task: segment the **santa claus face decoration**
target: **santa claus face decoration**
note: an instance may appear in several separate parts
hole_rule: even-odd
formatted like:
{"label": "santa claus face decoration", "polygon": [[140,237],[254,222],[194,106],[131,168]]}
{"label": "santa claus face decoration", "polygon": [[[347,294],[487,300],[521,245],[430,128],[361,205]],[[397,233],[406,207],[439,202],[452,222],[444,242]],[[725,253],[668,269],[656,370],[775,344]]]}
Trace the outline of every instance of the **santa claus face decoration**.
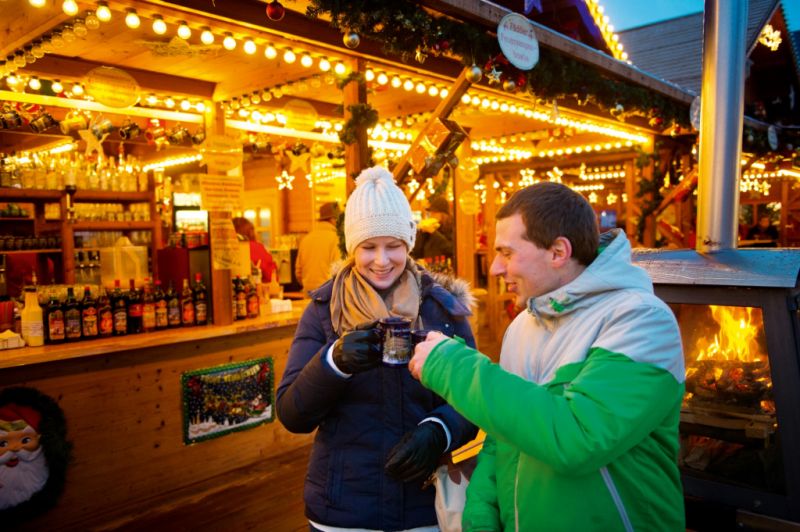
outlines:
{"label": "santa claus face decoration", "polygon": [[15,387],[0,390],[0,520],[7,519],[14,522],[24,521],[35,515],[39,515],[54,505],[62,490],[71,447],[66,441],[66,426],[62,411],[53,399],[32,388]]}

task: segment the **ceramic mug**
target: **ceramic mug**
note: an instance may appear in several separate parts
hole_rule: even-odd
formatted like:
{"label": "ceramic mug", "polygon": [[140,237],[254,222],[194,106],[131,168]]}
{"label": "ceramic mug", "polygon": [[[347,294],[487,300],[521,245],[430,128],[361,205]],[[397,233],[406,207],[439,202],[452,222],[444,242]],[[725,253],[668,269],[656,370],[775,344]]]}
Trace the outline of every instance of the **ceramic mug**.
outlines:
{"label": "ceramic mug", "polygon": [[32,130],[36,133],[40,133],[54,126],[58,125],[58,123],[48,112],[43,112],[37,116],[30,121],[30,126]]}
{"label": "ceramic mug", "polygon": [[59,126],[62,134],[67,134],[81,130],[86,129],[89,124],[87,117],[81,113],[76,111],[72,111],[60,122]]}
{"label": "ceramic mug", "polygon": [[115,128],[111,120],[106,118],[107,119],[101,119],[90,128],[92,133],[98,140],[102,139],[104,135],[111,133]]}
{"label": "ceramic mug", "polygon": [[130,120],[128,120],[119,128],[118,132],[120,137],[125,140],[131,140],[137,137],[141,134],[142,130],[138,124]]}

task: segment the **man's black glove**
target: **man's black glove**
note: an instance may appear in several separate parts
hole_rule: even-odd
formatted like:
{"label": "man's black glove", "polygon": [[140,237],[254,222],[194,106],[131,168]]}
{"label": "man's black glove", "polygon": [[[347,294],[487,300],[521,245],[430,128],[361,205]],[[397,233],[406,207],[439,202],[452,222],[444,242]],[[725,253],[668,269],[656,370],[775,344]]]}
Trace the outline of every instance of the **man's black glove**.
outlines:
{"label": "man's black glove", "polygon": [[382,362],[381,341],[379,332],[375,327],[378,322],[369,322],[356,326],[355,330],[344,334],[334,343],[332,353],[333,361],[338,369],[344,373],[352,374],[362,372],[378,366]]}
{"label": "man's black glove", "polygon": [[406,433],[390,452],[385,467],[386,473],[396,480],[404,482],[420,481],[428,478],[436,468],[442,455],[446,451],[447,442],[446,435],[442,426],[436,422],[428,421],[419,425],[412,431]]}

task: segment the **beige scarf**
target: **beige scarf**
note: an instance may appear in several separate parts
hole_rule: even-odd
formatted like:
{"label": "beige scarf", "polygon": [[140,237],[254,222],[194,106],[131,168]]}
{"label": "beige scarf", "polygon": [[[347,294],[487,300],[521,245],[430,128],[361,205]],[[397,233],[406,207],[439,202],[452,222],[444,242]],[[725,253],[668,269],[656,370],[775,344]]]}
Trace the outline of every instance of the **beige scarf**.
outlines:
{"label": "beige scarf", "polygon": [[[409,258],[404,271],[383,298],[356,269],[351,257],[334,278],[330,308],[333,329],[339,336],[354,329],[356,325],[389,317],[404,317],[417,323],[420,305],[420,287],[413,261]],[[422,326],[418,322],[415,327]]]}

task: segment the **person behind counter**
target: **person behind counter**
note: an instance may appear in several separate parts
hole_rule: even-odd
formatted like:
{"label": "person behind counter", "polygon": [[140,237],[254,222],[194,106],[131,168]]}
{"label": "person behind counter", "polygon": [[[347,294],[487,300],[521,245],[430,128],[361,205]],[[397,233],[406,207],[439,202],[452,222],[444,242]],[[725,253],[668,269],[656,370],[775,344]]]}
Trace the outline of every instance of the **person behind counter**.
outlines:
{"label": "person behind counter", "polygon": [[261,276],[262,282],[270,282],[272,274],[277,268],[271,255],[266,249],[263,244],[256,239],[254,224],[249,220],[243,217],[237,217],[233,219],[234,228],[241,239],[249,242],[250,250],[250,259],[252,263],[257,265],[261,271]]}
{"label": "person behind counter", "polygon": [[678,466],[680,413],[685,376],[680,333],[672,310],[653,293],[652,282],[645,271],[631,264],[631,247],[624,233],[617,228],[599,235],[594,210],[583,196],[560,183],[544,182],[517,191],[496,214],[495,257],[489,273],[503,278],[523,310],[510,324],[503,339],[499,365],[457,341],[432,332],[417,347],[408,368],[426,387],[436,392],[488,433],[468,488],[462,524],[465,531],[514,530],[685,530],[683,494]]}
{"label": "person behind counter", "polygon": [[338,203],[333,202],[320,205],[319,214],[319,224],[300,241],[295,267],[296,278],[300,280],[306,293],[319,287],[331,277],[331,266],[342,258],[339,249],[339,239],[336,228],[336,220],[339,215]]}
{"label": "person behind counter", "polygon": [[750,228],[747,234],[747,239],[753,241],[759,241],[757,242],[751,243],[751,247],[776,247],[779,236],[778,230],[771,222],[769,215],[761,215],[757,224]]}
{"label": "person behind counter", "polygon": [[433,489],[422,489],[423,483],[434,470],[444,452],[458,448],[476,435],[476,429],[438,396],[424,389],[409,373],[406,366],[382,366],[379,332],[374,328],[376,321],[391,316],[404,317],[412,321],[412,328],[434,329],[463,338],[469,346],[475,343],[467,318],[470,313],[468,285],[460,281],[432,276],[409,257],[416,235],[410,205],[386,168],[376,167],[362,171],[346,207],[344,226],[348,257],[334,277],[311,293],[311,301],[304,311],[290,349],[286,370],[276,393],[278,418],[289,431],[302,434],[317,430],[309,463],[304,492],[305,510],[311,529],[328,532],[346,529],[437,531]]}

